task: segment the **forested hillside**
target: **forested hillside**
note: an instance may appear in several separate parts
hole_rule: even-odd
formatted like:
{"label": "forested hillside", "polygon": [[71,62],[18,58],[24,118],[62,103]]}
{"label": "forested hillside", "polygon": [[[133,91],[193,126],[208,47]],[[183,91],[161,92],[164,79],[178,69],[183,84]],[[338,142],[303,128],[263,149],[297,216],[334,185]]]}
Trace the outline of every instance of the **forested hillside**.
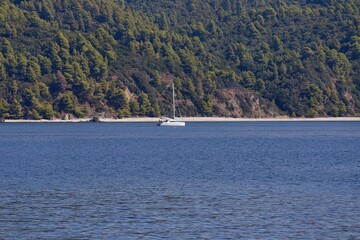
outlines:
{"label": "forested hillside", "polygon": [[360,116],[360,3],[356,0],[150,0],[0,0],[0,118],[25,119],[58,118],[69,114],[75,117],[98,116],[116,117],[169,115],[171,106],[171,82],[175,83],[179,109],[183,116],[271,117],[280,115],[313,117],[320,116]]}

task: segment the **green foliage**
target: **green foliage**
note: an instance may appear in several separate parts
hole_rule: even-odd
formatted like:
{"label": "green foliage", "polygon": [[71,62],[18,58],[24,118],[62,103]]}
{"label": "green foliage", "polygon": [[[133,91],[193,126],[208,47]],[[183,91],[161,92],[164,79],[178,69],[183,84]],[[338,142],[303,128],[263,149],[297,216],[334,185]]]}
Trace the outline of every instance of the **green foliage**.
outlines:
{"label": "green foliage", "polygon": [[308,109],[306,115],[309,117],[315,117],[318,115],[318,111],[320,107],[320,104],[322,100],[322,93],[320,89],[316,85],[312,84],[311,84],[305,88],[301,95],[304,102],[308,107]]}
{"label": "green foliage", "polygon": [[143,116],[147,116],[151,114],[153,111],[152,107],[151,106],[151,102],[150,102],[147,94],[143,92],[142,92],[139,97],[140,109],[140,110],[139,114]]}
{"label": "green foliage", "polygon": [[203,98],[205,99],[201,100],[201,107],[203,112],[207,115],[211,115],[213,111],[213,100],[211,95],[209,94],[208,94]]}
{"label": "green foliage", "polygon": [[17,119],[22,119],[24,117],[24,113],[21,105],[15,98],[14,100],[10,107],[10,118]]}
{"label": "green foliage", "polygon": [[6,100],[2,99],[0,99],[0,118],[5,118],[9,117],[10,105]]}
{"label": "green foliage", "polygon": [[131,114],[135,116],[139,115],[140,107],[137,101],[133,100],[131,100],[129,104],[130,108],[130,110]]}
{"label": "green foliage", "polygon": [[[182,114],[210,116],[214,114],[253,116],[258,111],[269,112],[268,106],[273,106],[272,113],[302,116],[340,116],[360,114],[360,33],[359,22],[360,8],[356,0],[323,1],[313,0],[252,1],[238,0],[134,1],[112,0],[54,0],[2,1],[0,11],[0,115],[6,118],[49,118],[63,114],[72,114],[78,117],[94,111],[111,114],[115,117],[141,116],[156,116],[168,111],[169,95],[168,86],[174,81]],[[245,101],[245,95],[258,99],[260,106],[254,107],[256,101]],[[245,111],[234,113],[236,108]]]}
{"label": "green foliage", "polygon": [[117,112],[119,113],[119,117],[126,117],[130,116],[130,110],[129,99],[124,90],[123,89],[119,89],[115,87],[111,88],[110,89],[108,95],[108,100],[110,105],[114,107]]}
{"label": "green foliage", "polygon": [[58,104],[58,108],[60,112],[68,113],[73,114],[77,117],[83,117],[84,115],[84,113],[80,110],[78,100],[73,94],[72,92],[67,92],[63,94],[60,97]]}
{"label": "green foliage", "polygon": [[152,117],[159,117],[161,116],[161,112],[159,104],[156,102],[155,101],[151,114]]}
{"label": "green foliage", "polygon": [[56,43],[61,47],[59,48],[69,49],[70,47],[69,41],[68,40],[62,32],[58,32],[56,36],[55,37]]}

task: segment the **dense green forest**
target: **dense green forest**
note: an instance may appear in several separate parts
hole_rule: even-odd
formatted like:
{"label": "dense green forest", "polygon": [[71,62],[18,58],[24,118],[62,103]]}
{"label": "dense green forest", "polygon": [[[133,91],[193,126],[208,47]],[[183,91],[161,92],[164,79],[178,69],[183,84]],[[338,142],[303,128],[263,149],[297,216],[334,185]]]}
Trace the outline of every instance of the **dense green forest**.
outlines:
{"label": "dense green forest", "polygon": [[157,116],[170,114],[171,102],[171,82],[175,84],[179,110],[185,116],[271,117],[285,115],[296,117],[337,116],[360,116],[360,3],[356,0],[156,0],[0,0],[0,118],[23,119],[59,118],[69,115],[76,117],[106,116],[119,118],[131,116]]}

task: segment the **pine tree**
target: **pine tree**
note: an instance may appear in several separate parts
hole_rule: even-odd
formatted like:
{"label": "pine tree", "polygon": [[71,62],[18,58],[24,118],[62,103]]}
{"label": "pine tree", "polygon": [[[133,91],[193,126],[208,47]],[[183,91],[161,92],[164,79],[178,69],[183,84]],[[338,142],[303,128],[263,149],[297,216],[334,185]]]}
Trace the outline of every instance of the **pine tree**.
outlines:
{"label": "pine tree", "polygon": [[2,81],[6,80],[7,77],[5,64],[5,60],[1,52],[0,53],[0,81]]}
{"label": "pine tree", "polygon": [[68,49],[70,48],[69,40],[66,37],[62,32],[58,32],[55,38],[55,39],[57,43],[61,48]]}
{"label": "pine tree", "polygon": [[10,104],[4,99],[0,98],[0,118],[5,118],[5,119],[9,117]]}
{"label": "pine tree", "polygon": [[21,105],[17,99],[14,99],[13,102],[10,107],[10,114],[11,118],[18,119],[22,119],[24,117],[24,113]]}
{"label": "pine tree", "polygon": [[140,107],[137,101],[133,100],[130,100],[129,107],[130,105],[130,111],[133,116],[136,116],[140,114]]}
{"label": "pine tree", "polygon": [[160,107],[158,103],[159,102],[155,102],[153,106],[153,108],[151,114],[152,117],[160,117],[161,113]]}
{"label": "pine tree", "polygon": [[140,106],[140,110],[139,114],[143,116],[149,116],[149,114],[153,111],[151,106],[151,102],[150,102],[147,94],[143,92],[142,92],[139,97]]}
{"label": "pine tree", "polygon": [[11,76],[15,75],[16,74],[17,62],[14,53],[14,51],[11,45],[10,41],[9,41],[6,39],[4,39],[3,44],[3,55],[5,59],[5,67],[8,75]]}

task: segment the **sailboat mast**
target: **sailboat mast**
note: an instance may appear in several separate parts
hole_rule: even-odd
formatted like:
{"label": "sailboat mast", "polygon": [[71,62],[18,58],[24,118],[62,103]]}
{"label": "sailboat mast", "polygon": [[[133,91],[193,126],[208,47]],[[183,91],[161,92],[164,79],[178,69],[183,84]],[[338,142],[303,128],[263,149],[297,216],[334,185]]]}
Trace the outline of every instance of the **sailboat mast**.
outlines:
{"label": "sailboat mast", "polygon": [[174,87],[174,83],[172,83],[173,97],[173,119],[175,119],[175,94]]}

